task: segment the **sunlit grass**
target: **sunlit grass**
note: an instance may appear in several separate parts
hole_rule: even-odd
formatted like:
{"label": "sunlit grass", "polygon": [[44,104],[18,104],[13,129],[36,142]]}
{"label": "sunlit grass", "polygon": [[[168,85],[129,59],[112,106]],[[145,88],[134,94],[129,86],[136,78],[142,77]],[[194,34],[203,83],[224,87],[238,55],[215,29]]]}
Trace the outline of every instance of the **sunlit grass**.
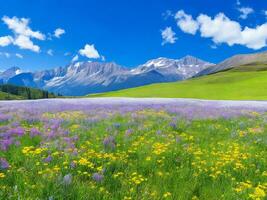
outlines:
{"label": "sunlit grass", "polygon": [[[250,117],[242,117],[227,119],[211,119],[187,120],[162,111],[144,110],[124,115],[118,114],[106,117],[100,120],[88,120],[82,111],[72,112],[63,112],[56,114],[48,113],[42,114],[45,118],[32,124],[21,118],[17,119],[16,125],[12,120],[1,122],[2,131],[4,126],[12,136],[13,142],[7,149],[0,152],[1,161],[0,182],[0,199],[158,199],[265,199],[267,187],[267,140],[265,117],[255,113]],[[8,166],[4,166],[4,162],[8,162]]]}

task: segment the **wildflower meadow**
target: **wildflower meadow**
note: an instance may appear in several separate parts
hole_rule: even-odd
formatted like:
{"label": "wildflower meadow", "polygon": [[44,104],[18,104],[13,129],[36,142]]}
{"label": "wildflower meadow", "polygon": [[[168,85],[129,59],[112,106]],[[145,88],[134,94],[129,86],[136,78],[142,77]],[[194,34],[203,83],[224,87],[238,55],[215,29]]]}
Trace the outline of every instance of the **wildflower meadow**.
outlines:
{"label": "wildflower meadow", "polygon": [[141,199],[205,200],[210,199],[240,199],[263,200],[267,198],[267,119],[266,110],[259,107],[225,106],[210,102],[191,103],[175,102],[145,101],[121,102],[105,100],[105,102],[96,100],[76,99],[71,100],[57,99],[59,100],[18,101],[0,102],[0,199],[45,199],[49,200],[66,199],[116,199],[120,200]]}

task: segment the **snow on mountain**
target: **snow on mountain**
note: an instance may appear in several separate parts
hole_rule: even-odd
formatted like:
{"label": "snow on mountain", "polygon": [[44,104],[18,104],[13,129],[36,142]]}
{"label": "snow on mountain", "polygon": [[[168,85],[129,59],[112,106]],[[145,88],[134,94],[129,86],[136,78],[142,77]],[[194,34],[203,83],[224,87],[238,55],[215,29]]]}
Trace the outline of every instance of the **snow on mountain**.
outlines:
{"label": "snow on mountain", "polygon": [[9,79],[21,73],[21,72],[20,68],[16,67],[12,67],[0,73],[0,83],[3,82],[1,83],[6,83]]}
{"label": "snow on mountain", "polygon": [[151,70],[155,70],[162,73],[166,75],[170,74],[171,75],[176,75],[181,77],[181,79],[187,79],[193,76],[201,71],[206,68],[213,65],[213,64],[204,61],[194,57],[190,56],[186,56],[182,58],[177,60],[173,59],[170,59],[161,57],[156,59],[150,60],[144,64],[133,70],[136,73],[141,73],[146,72]]}
{"label": "snow on mountain", "polygon": [[97,93],[140,86],[153,83],[176,81],[190,78],[202,70],[212,65],[212,64],[201,60],[191,56],[187,56],[178,60],[160,57],[149,61],[133,69],[126,68],[116,64],[117,63],[93,62],[81,62],[73,63],[67,66],[33,73],[23,73],[13,76],[8,82],[15,84],[27,86],[36,87],[60,94],[74,96],[85,95],[91,93]]}

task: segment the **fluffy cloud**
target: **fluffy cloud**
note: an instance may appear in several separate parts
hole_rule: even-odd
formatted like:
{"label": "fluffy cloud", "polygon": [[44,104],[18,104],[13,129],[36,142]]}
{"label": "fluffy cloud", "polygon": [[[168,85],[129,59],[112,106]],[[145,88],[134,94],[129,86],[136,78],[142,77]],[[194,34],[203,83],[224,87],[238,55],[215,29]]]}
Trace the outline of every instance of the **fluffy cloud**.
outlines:
{"label": "fluffy cloud", "polygon": [[96,59],[101,57],[100,56],[97,50],[95,49],[94,44],[90,45],[91,44],[86,44],[84,47],[84,49],[80,49],[79,51],[80,55],[84,56],[88,58],[92,58]]}
{"label": "fluffy cloud", "polygon": [[191,15],[186,14],[183,10],[180,10],[176,13],[175,18],[177,22],[178,28],[179,26],[181,30],[187,33],[192,34],[194,35],[198,29],[198,23],[194,20],[193,19]]}
{"label": "fluffy cloud", "polygon": [[24,57],[21,55],[22,54],[17,53],[16,52],[15,56],[21,59]]}
{"label": "fluffy cloud", "polygon": [[211,38],[216,43],[221,43],[225,42],[229,45],[231,46],[231,45],[235,44],[236,40],[238,40],[240,35],[240,30],[241,28],[238,22],[232,21],[228,18],[222,13],[220,13],[213,19],[206,15],[202,14],[198,16],[197,21],[199,24],[200,30],[199,28],[202,37]]}
{"label": "fluffy cloud", "polygon": [[171,44],[176,43],[174,42],[178,39],[174,36],[176,35],[175,32],[174,33],[171,27],[166,27],[165,29],[161,31],[161,35],[163,40],[162,43],[162,45],[169,43]]}
{"label": "fluffy cloud", "polygon": [[[267,23],[257,26],[254,28],[250,28],[248,27],[242,28],[239,23],[230,19],[222,13],[218,13],[213,19],[209,16],[204,14],[200,14],[195,21],[198,25],[198,29],[200,32],[201,37],[207,38],[211,38],[215,44],[225,43],[231,46],[236,44],[245,46],[252,49],[259,49],[264,47],[267,45],[266,40],[267,42]],[[183,32],[191,33],[185,30],[180,27]]]}
{"label": "fluffy cloud", "polygon": [[0,46],[2,46],[2,47],[10,45],[13,41],[13,38],[10,36],[2,36],[4,37],[0,37]]}
{"label": "fluffy cloud", "polygon": [[50,48],[47,52],[48,55],[53,56],[53,50],[51,49]]}
{"label": "fluffy cloud", "polygon": [[35,52],[39,52],[40,51],[40,47],[34,44],[33,43],[31,39],[45,40],[46,36],[42,33],[39,31],[33,31],[29,26],[29,24],[30,20],[25,18],[21,18],[4,16],[2,20],[14,34],[14,37],[8,36],[1,37],[3,41],[2,42],[7,45],[6,46],[12,43],[22,49],[27,49]]}
{"label": "fluffy cloud", "polygon": [[41,40],[45,40],[45,35],[38,31],[32,31],[30,27],[29,26],[29,19],[24,18],[20,18],[14,17],[10,18],[6,16],[5,15],[2,19],[4,23],[8,26],[8,28],[14,32],[14,34],[19,35],[23,35],[28,37],[37,39]]}
{"label": "fluffy cloud", "polygon": [[57,28],[54,32],[54,36],[58,38],[62,37],[60,36],[64,34],[65,34],[65,30],[60,28]]}
{"label": "fluffy cloud", "polygon": [[254,11],[252,8],[248,7],[241,7],[243,8],[238,8],[238,10],[241,14],[239,17],[242,19],[246,19],[247,18],[249,14],[253,13]]}
{"label": "fluffy cloud", "polygon": [[78,61],[79,57],[80,56],[76,55],[73,57],[71,62],[75,62]]}
{"label": "fluffy cloud", "polygon": [[34,45],[32,41],[31,41],[29,37],[22,35],[20,35],[16,37],[13,43],[13,44],[18,46],[21,49],[27,49],[35,52],[39,52],[40,51],[40,47],[38,45]]}

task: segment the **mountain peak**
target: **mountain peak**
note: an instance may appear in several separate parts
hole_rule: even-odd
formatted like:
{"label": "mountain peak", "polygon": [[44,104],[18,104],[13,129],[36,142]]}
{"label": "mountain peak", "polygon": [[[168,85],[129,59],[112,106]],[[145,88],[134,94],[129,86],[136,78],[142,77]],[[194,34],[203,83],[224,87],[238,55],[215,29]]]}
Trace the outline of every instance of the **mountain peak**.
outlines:
{"label": "mountain peak", "polygon": [[179,63],[183,65],[189,65],[187,66],[194,65],[196,66],[201,65],[214,65],[211,63],[207,62],[195,57],[190,55],[185,55],[187,56],[183,57],[177,61],[179,62]]}
{"label": "mountain peak", "polygon": [[0,74],[0,80],[3,80],[0,82],[4,82],[4,83],[14,76],[19,74],[21,73],[21,69],[18,67],[14,66],[14,67],[9,68],[1,73]]}

